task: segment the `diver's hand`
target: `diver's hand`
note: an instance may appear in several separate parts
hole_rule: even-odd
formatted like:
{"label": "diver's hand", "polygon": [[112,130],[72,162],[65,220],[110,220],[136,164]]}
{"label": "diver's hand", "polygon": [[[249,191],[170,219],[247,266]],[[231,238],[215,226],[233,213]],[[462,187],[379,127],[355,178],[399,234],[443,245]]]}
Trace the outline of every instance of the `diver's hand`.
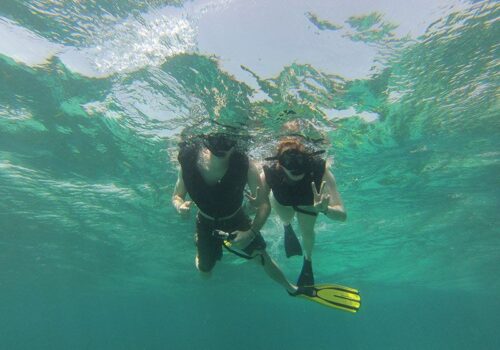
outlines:
{"label": "diver's hand", "polygon": [[185,201],[176,207],[177,211],[181,216],[185,217],[189,215],[192,203],[192,201]]}
{"label": "diver's hand", "polygon": [[314,180],[311,184],[313,194],[314,198],[314,208],[319,212],[325,213],[326,214],[328,210],[328,206],[330,199],[330,195],[324,193],[325,189],[325,186],[326,182],[324,181],[321,183],[320,190],[321,191],[317,192],[315,183]]}
{"label": "diver's hand", "polygon": [[233,232],[232,231],[231,235],[235,235],[235,237],[232,241],[232,244],[236,246],[237,248],[242,249],[246,248],[253,240],[256,236],[253,230],[249,229],[251,230],[241,231],[238,230]]}

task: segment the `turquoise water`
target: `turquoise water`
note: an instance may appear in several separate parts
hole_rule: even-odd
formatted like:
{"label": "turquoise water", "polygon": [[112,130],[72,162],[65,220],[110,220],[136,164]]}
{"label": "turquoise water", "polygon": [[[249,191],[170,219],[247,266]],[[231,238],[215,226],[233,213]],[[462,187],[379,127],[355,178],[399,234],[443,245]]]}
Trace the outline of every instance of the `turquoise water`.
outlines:
{"label": "turquoise water", "polygon": [[[1,349],[495,349],[499,348],[500,300],[500,233],[498,227],[500,188],[499,40],[499,7],[496,1],[387,2],[301,1],[97,1],[4,0],[0,5],[0,336]],[[237,126],[247,135],[251,155],[258,160],[269,155],[284,122],[297,118],[305,120],[304,134],[325,140],[315,146],[327,150],[349,218],[344,224],[319,218],[314,260],[316,281],[346,284],[360,290],[364,301],[359,313],[352,315],[288,296],[255,265],[226,254],[209,281],[201,280],[194,267],[193,218],[181,220],[169,203],[177,173],[176,146],[182,131],[201,132],[216,122]],[[296,280],[302,261],[284,256],[279,220],[272,214],[263,230],[270,252],[290,280]]]}

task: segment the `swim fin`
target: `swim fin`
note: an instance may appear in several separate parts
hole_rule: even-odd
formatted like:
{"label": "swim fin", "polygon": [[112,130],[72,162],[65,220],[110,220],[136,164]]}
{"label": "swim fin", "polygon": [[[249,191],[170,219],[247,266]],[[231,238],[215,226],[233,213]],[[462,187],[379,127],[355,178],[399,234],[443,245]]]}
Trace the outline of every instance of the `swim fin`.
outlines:
{"label": "swim fin", "polygon": [[317,284],[319,285],[300,287],[298,289],[292,296],[298,296],[321,304],[330,307],[335,308],[349,312],[356,313],[361,305],[361,299],[358,290],[348,287],[332,284]]}
{"label": "swim fin", "polygon": [[289,225],[284,225],[284,242],[286,257],[288,258],[295,255],[302,255],[302,249],[299,241],[290,223]]}
{"label": "swim fin", "polygon": [[297,282],[297,286],[310,286],[314,285],[314,276],[312,268],[312,261],[308,260],[304,257],[302,269]]}

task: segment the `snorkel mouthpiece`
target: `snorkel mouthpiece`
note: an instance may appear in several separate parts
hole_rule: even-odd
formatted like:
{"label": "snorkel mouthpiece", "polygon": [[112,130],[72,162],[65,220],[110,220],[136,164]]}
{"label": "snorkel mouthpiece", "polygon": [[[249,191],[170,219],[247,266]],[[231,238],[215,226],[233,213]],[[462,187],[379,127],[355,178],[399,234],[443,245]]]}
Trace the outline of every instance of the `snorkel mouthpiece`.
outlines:
{"label": "snorkel mouthpiece", "polygon": [[304,171],[301,169],[291,169],[293,170],[289,170],[292,175],[295,176],[299,176],[304,174]]}

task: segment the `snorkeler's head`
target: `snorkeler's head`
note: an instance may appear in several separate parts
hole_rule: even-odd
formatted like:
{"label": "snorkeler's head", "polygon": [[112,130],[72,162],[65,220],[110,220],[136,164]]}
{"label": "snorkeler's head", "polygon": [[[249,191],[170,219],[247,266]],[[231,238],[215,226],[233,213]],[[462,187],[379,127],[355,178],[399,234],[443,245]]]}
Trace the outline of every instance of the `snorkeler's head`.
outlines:
{"label": "snorkeler's head", "polygon": [[294,138],[289,138],[281,141],[278,147],[278,153],[276,157],[280,166],[284,168],[289,171],[292,175],[297,176],[305,173],[310,171],[311,163],[311,156],[306,150],[303,144]]}
{"label": "snorkeler's head", "polygon": [[289,171],[293,175],[299,175],[304,174],[310,170],[310,156],[298,150],[294,149],[290,149],[285,151],[278,156],[278,161],[281,166]]}
{"label": "snorkeler's head", "polygon": [[224,133],[214,133],[212,134],[204,135],[203,142],[205,146],[214,156],[219,157],[224,157],[236,144],[236,140],[229,135]]}

